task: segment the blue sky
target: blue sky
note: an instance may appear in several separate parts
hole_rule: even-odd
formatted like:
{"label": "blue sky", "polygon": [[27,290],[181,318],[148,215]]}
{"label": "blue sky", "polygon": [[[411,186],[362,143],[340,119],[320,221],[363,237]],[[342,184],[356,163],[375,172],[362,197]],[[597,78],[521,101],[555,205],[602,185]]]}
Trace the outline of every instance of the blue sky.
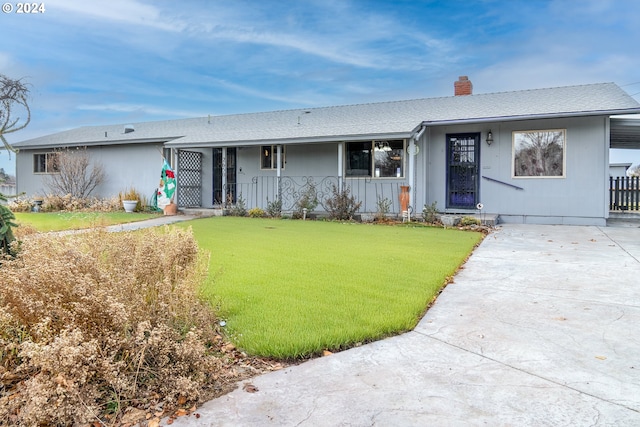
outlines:
{"label": "blue sky", "polygon": [[[0,73],[31,83],[32,122],[27,129],[7,136],[14,142],[85,125],[111,124],[203,116],[453,95],[453,82],[461,75],[468,75],[474,86],[474,93],[483,93],[613,81],[640,101],[640,2],[633,0],[485,0],[481,1],[359,0],[103,0],[46,0],[44,14],[0,13]],[[610,161],[640,163],[640,151],[614,151]],[[10,172],[15,168],[6,151],[1,151],[0,166]]]}

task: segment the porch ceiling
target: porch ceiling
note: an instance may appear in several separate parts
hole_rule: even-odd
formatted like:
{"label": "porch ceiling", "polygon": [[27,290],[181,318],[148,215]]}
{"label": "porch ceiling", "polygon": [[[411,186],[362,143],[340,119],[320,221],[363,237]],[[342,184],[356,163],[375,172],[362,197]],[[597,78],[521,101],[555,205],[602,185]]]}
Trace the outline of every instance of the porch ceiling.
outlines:
{"label": "porch ceiling", "polygon": [[610,121],[610,148],[625,149],[640,149],[640,119],[632,118],[616,118],[612,117]]}

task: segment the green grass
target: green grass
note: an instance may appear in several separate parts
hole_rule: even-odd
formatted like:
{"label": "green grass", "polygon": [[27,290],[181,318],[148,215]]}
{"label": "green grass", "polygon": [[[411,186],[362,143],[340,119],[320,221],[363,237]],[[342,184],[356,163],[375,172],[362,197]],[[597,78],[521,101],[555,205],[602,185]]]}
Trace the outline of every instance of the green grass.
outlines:
{"label": "green grass", "polygon": [[94,227],[106,226],[137,221],[157,217],[159,214],[150,213],[100,212],[81,212],[21,213],[14,213],[17,225],[23,225],[30,226],[41,232],[58,231],[89,228]]}
{"label": "green grass", "polygon": [[412,329],[441,288],[482,238],[480,233],[430,227],[391,226],[315,221],[303,221],[218,217],[189,221],[200,247],[211,252],[209,276],[203,287],[203,295],[220,308],[220,316],[228,322],[225,328],[238,347],[252,354],[282,358],[297,358],[319,353],[325,349],[334,350]]}

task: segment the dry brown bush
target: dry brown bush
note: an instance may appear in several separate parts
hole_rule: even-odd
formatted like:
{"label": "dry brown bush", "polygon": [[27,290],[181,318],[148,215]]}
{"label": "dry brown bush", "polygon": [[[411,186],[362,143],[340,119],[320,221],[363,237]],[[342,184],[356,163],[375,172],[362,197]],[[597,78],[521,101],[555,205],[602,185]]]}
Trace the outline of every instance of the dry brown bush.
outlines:
{"label": "dry brown bush", "polygon": [[210,308],[198,298],[197,287],[206,274],[207,259],[198,249],[190,229],[167,228],[124,233],[93,232],[72,235],[25,238],[18,259],[3,261],[0,293],[0,425],[73,425],[94,422],[114,424],[125,408],[130,407],[151,410],[159,405],[166,409],[178,405],[190,405],[219,394],[245,372],[245,376],[257,373],[256,364],[239,353],[231,354],[219,334],[215,317]]}
{"label": "dry brown bush", "polygon": [[[63,196],[50,194],[39,198],[42,200],[41,211],[46,212],[71,211],[110,212],[122,210],[121,200],[117,197],[106,198],[102,199],[98,198],[81,198],[75,197],[69,194]],[[8,205],[13,212],[28,212],[32,210],[33,206],[33,198],[23,196],[11,199]]]}

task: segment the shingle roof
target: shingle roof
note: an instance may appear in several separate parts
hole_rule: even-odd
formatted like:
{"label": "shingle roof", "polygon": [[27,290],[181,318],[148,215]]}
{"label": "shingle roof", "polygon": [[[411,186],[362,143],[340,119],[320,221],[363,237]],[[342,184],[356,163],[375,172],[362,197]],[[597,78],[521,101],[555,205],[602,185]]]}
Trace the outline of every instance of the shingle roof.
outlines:
{"label": "shingle roof", "polygon": [[339,139],[343,140],[385,136],[407,137],[423,123],[435,125],[456,122],[473,122],[584,115],[608,115],[640,112],[640,104],[612,82],[596,84],[462,96],[456,96],[317,108],[288,110],[139,123],[134,124],[135,132],[124,133],[124,125],[116,125],[83,127],[14,144],[20,148],[52,147],[70,145],[101,145],[146,142],[166,142],[170,146],[190,146],[259,144],[266,141],[291,143],[296,142],[315,142]]}

